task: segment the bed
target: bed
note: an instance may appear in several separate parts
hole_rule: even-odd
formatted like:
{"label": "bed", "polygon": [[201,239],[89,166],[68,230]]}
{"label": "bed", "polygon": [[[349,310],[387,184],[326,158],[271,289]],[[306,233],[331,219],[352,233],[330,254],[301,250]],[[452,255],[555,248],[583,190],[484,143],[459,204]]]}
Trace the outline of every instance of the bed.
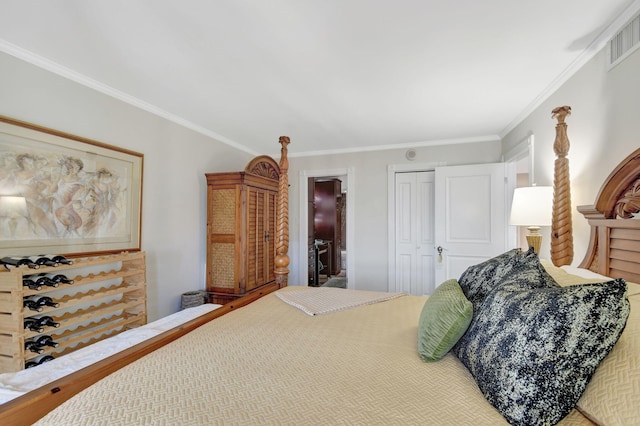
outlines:
{"label": "bed", "polygon": [[[481,375],[465,348],[472,347],[473,332],[484,324],[477,320],[487,299],[497,297],[499,291],[477,292],[470,294],[467,286],[457,317],[464,316],[469,323],[450,344],[452,351],[436,347],[438,361],[424,362],[422,337],[429,314],[440,308],[434,295],[427,297],[327,288],[286,287],[288,236],[286,232],[286,209],[281,209],[277,256],[278,282],[260,292],[221,307],[0,406],[1,424],[182,424],[462,424],[489,425],[510,424],[531,424],[529,411],[507,418],[488,397],[478,379]],[[640,259],[640,222],[627,217],[637,212],[637,188],[640,177],[640,148],[621,163],[606,181],[594,205],[580,208],[592,227],[591,247],[579,269],[542,262],[527,253],[511,252],[467,274],[467,283],[491,269],[492,276],[498,276],[496,265],[514,265],[526,258],[540,276],[549,276],[563,288],[580,290],[612,281],[619,291],[622,283],[606,277],[617,276],[637,282]],[[617,293],[615,336],[607,337],[609,344],[585,378],[589,384],[558,421],[560,425],[631,424],[640,418],[640,364],[637,360],[640,343],[640,285],[627,282],[621,298]],[[279,196],[279,205],[287,205],[286,162]],[[534,289],[526,294],[533,295],[565,290]],[[516,277],[515,266],[502,277]],[[469,315],[469,304],[478,303]],[[281,157],[286,161],[286,144]],[[555,405],[567,403],[561,397]],[[597,316],[589,321],[601,322]]]}

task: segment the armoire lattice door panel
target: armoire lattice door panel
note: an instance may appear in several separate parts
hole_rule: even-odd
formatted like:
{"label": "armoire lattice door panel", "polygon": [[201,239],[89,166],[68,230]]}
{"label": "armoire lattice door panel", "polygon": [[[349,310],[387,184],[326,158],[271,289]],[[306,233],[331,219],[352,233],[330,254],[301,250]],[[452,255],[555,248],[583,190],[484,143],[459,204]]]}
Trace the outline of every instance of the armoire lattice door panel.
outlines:
{"label": "armoire lattice door panel", "polygon": [[245,286],[245,291],[250,291],[263,283],[273,281],[274,277],[273,272],[274,268],[275,246],[274,240],[275,232],[276,194],[259,188],[247,187],[247,274]]}

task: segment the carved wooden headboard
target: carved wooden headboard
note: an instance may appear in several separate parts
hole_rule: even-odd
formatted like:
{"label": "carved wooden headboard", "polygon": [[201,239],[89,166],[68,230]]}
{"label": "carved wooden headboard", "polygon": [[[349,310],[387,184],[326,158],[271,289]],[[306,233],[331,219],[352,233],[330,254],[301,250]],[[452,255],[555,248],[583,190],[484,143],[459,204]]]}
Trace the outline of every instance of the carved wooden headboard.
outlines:
{"label": "carved wooden headboard", "polygon": [[640,221],[640,217],[633,218],[640,210],[640,149],[637,149],[620,163],[608,177],[599,192],[593,205],[578,206],[578,211],[584,215],[590,226],[591,232],[588,250],[580,266],[610,277],[623,278],[629,281],[640,283]]}

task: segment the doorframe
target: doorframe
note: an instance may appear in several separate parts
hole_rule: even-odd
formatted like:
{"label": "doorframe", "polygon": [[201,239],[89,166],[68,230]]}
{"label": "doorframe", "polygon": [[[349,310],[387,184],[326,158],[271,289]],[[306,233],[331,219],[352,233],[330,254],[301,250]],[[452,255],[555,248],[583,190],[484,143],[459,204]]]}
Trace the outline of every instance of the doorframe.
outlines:
{"label": "doorframe", "polygon": [[354,220],[355,216],[355,174],[353,166],[348,168],[309,170],[301,170],[299,173],[299,219],[299,269],[298,273],[301,281],[307,282],[308,278],[308,213],[308,185],[307,183],[309,178],[346,176],[347,197],[346,208],[346,232],[347,288],[355,288],[356,282],[356,274],[354,261],[355,249],[355,224]]}
{"label": "doorframe", "polygon": [[436,167],[446,166],[447,162],[428,162],[430,163],[394,164],[387,165],[387,182],[388,190],[387,189],[388,210],[388,291],[395,292],[396,284],[396,227],[395,204],[395,177],[396,173],[411,172],[426,172],[435,171]]}
{"label": "doorframe", "polygon": [[[511,149],[501,156],[503,161],[507,166],[508,174],[515,176],[517,163],[523,159],[527,159],[528,167],[529,171],[528,176],[529,186],[535,185],[535,170],[534,172],[535,161],[534,157],[535,151],[535,139],[533,131],[529,131],[527,135],[522,139]],[[518,183],[514,182],[509,182],[507,194],[508,218],[510,215],[514,191]],[[518,226],[509,225],[507,233],[508,243],[512,244],[518,242]]]}

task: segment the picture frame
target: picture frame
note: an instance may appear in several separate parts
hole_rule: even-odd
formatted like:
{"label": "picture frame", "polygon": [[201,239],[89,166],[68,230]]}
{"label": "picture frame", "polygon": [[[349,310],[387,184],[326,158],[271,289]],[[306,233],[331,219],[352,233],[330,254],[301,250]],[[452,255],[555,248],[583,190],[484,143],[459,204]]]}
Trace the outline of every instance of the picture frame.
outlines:
{"label": "picture frame", "polygon": [[60,254],[72,257],[141,250],[141,212],[143,164],[143,154],[0,115],[0,256],[33,256],[41,254]]}

